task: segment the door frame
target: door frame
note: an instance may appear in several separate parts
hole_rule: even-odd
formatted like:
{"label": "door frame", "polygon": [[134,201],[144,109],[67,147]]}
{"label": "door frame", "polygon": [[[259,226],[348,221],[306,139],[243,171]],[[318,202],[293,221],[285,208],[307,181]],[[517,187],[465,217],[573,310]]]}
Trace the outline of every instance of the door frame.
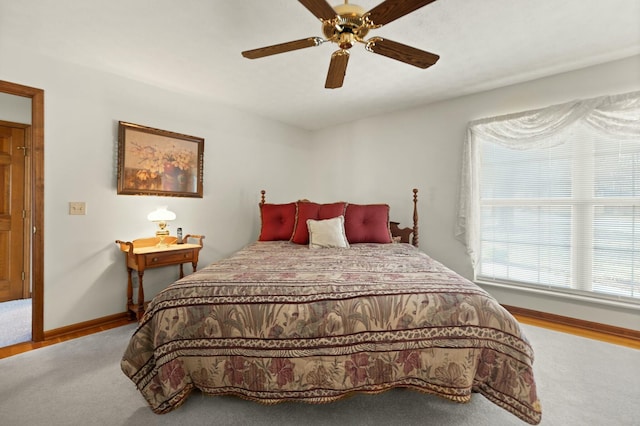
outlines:
{"label": "door frame", "polygon": [[32,307],[32,341],[39,342],[44,340],[44,234],[44,90],[0,80],[0,92],[6,93],[31,99],[32,138],[29,159],[29,167],[31,174],[31,216],[32,236],[30,257],[31,261]]}

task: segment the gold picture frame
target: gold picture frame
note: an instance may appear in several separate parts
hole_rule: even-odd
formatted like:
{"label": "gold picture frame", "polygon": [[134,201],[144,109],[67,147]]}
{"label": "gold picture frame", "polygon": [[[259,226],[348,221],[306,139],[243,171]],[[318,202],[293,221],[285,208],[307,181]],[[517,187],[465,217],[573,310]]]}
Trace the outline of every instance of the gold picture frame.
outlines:
{"label": "gold picture frame", "polygon": [[157,129],[127,122],[119,121],[118,142],[117,194],[129,195],[149,195],[179,197],[203,197],[203,164],[204,142],[203,138]]}

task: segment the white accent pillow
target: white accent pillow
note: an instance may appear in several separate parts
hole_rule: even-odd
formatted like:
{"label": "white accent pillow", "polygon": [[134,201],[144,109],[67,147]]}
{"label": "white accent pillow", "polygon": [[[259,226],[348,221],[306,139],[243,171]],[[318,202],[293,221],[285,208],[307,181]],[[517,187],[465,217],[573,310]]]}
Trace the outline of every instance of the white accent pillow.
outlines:
{"label": "white accent pillow", "polygon": [[319,220],[308,219],[307,224],[309,235],[309,248],[315,249],[320,248],[339,247],[348,248],[349,244],[347,240],[344,228],[344,217],[342,215],[331,219]]}

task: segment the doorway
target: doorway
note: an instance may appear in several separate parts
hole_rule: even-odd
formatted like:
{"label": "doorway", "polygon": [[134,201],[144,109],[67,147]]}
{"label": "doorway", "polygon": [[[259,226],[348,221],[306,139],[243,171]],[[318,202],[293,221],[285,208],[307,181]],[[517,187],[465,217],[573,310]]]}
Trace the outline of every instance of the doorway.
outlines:
{"label": "doorway", "polygon": [[44,90],[0,80],[0,92],[23,97],[31,98],[31,130],[30,134],[31,148],[24,160],[28,175],[28,185],[25,189],[27,196],[27,205],[31,206],[30,211],[25,211],[24,215],[29,223],[30,248],[25,252],[26,264],[31,266],[24,272],[31,277],[32,313],[32,341],[38,342],[44,340],[43,319],[44,305],[43,301],[44,293]]}
{"label": "doorway", "polygon": [[30,126],[22,124],[0,121],[0,185],[4,195],[0,208],[0,263],[4,266],[0,271],[0,303],[29,298],[31,293],[29,275],[30,270],[29,259],[30,236],[27,231],[30,227],[30,218],[28,202],[28,189],[30,185],[30,176],[28,172],[28,157],[30,148]]}
{"label": "doorway", "polygon": [[[10,122],[0,120],[0,184],[3,195],[0,204],[0,277],[0,347],[32,340],[31,326],[32,305],[30,279],[30,237],[31,219],[28,194],[30,186],[30,178],[28,156],[31,149],[31,126],[26,124]],[[30,117],[24,117],[24,122],[30,122]],[[17,99],[13,95],[10,99]]]}

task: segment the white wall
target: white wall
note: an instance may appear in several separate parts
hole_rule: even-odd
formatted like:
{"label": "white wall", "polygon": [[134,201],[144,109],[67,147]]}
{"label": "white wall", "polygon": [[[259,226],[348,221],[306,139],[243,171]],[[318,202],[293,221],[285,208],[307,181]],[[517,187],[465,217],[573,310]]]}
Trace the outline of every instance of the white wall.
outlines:
{"label": "white wall", "polygon": [[[424,107],[358,121],[314,133],[314,156],[317,160],[313,189],[318,198],[326,200],[343,199],[366,202],[390,201],[392,216],[407,225],[411,223],[411,187],[419,188],[420,244],[422,250],[469,279],[473,278],[473,271],[464,247],[454,236],[462,148],[467,124],[471,120],[543,107],[576,99],[581,99],[640,90],[640,55],[631,58],[469,96],[432,104]],[[503,303],[551,313],[640,330],[640,311],[571,300],[541,294],[525,293],[497,287],[485,287]]]}
{"label": "white wall", "polygon": [[[44,331],[123,312],[126,299],[126,275],[123,256],[114,242],[118,239],[129,240],[153,235],[156,226],[146,220],[146,215],[160,205],[166,205],[178,215],[171,225],[173,235],[176,227],[182,227],[185,233],[205,234],[199,267],[222,257],[256,239],[258,234],[258,204],[261,189],[268,189],[270,201],[289,200],[302,192],[301,181],[290,177],[303,175],[302,165],[307,157],[308,132],[296,129],[221,105],[119,78],[99,71],[61,63],[49,58],[31,56],[20,61],[2,64],[0,79],[45,89],[45,188]],[[205,138],[204,199],[116,195],[117,129],[118,119],[130,122]],[[151,270],[145,273],[145,293],[150,298],[178,275],[176,267]],[[68,216],[69,201],[87,202],[87,216]]]}

